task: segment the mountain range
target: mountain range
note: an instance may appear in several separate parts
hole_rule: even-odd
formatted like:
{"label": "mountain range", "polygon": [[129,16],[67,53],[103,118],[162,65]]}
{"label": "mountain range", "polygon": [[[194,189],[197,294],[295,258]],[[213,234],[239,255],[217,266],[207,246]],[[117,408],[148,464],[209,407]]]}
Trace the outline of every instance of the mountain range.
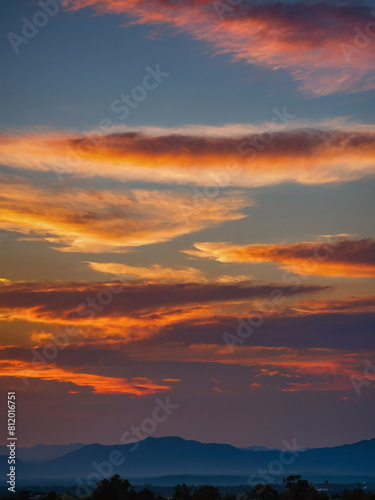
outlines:
{"label": "mountain range", "polygon": [[[72,443],[74,444],[62,445],[49,445],[39,444],[32,447],[21,447],[17,448],[17,457],[21,460],[25,462],[40,462],[54,459],[67,454],[76,450],[86,445],[79,443]],[[7,445],[0,446],[0,455],[7,455],[8,451],[7,447]]]}
{"label": "mountain range", "polygon": [[[250,475],[261,478],[263,469],[270,476],[274,475],[276,482],[291,473],[299,473],[305,475],[334,476],[350,480],[350,476],[365,476],[375,482],[375,439],[361,441],[356,443],[327,448],[301,449],[292,452],[266,449],[243,449],[225,444],[207,444],[175,437],[153,438],[149,437],[137,444],[117,445],[105,445],[97,444],[85,445],[77,443],[63,447],[41,445],[31,448],[18,450],[17,469],[17,478],[23,480],[64,480],[80,478],[83,483],[89,474],[101,476],[116,474],[130,478],[147,478],[147,481],[162,476],[228,476],[241,478],[241,482]],[[1,478],[5,477],[9,469],[3,446],[1,447],[0,466]]]}

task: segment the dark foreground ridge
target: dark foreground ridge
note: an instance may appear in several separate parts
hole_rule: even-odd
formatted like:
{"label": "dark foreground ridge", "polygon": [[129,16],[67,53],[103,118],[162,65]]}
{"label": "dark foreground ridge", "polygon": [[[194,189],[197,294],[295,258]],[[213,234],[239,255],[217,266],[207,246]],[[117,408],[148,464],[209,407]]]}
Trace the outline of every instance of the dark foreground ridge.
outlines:
{"label": "dark foreground ridge", "polygon": [[375,493],[367,491],[361,484],[353,490],[345,489],[339,493],[331,493],[329,484],[325,484],[323,488],[318,488],[298,475],[291,475],[284,479],[282,486],[274,487],[260,483],[236,494],[225,493],[219,488],[209,485],[205,485],[197,487],[189,487],[185,484],[178,484],[170,496],[162,496],[149,488],[137,489],[132,486],[128,480],[122,480],[118,474],[113,477],[99,481],[90,496],[75,496],[69,491],[60,495],[53,491],[43,494],[37,491],[31,491],[23,490],[16,494],[1,496],[0,500],[101,500],[326,500],[335,499],[340,500],[375,500]]}

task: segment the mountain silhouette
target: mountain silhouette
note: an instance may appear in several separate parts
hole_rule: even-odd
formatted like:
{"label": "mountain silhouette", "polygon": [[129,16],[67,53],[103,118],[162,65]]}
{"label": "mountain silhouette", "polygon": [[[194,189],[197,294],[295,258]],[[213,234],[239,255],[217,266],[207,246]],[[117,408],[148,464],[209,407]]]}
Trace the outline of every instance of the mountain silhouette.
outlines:
{"label": "mountain silhouette", "polygon": [[[86,445],[79,443],[74,443],[67,445],[46,445],[42,444],[36,445],[32,447],[21,447],[17,448],[17,456],[20,460],[28,462],[39,462],[47,460],[51,460],[67,454],[80,448]],[[8,449],[6,445],[2,445],[4,446],[0,446],[0,455],[7,455]]]}
{"label": "mountain silhouette", "polygon": [[[270,464],[274,464],[274,470],[278,471],[279,478],[290,473],[338,475],[365,475],[375,478],[375,439],[367,440],[335,447],[299,450],[293,453],[276,450],[255,451],[250,449],[242,449],[226,444],[207,444],[175,437],[153,438],[149,437],[137,444],[119,445],[105,445],[97,444],[85,445],[60,457],[40,463],[27,463],[21,460],[17,460],[17,478],[22,479],[33,479],[40,478],[47,479],[80,478],[84,481],[89,474],[98,473],[102,475],[119,474],[124,477],[155,477],[171,475],[217,475],[248,476],[256,473],[261,469],[270,470]],[[2,456],[0,460],[0,469],[3,478],[8,468],[6,457]]]}

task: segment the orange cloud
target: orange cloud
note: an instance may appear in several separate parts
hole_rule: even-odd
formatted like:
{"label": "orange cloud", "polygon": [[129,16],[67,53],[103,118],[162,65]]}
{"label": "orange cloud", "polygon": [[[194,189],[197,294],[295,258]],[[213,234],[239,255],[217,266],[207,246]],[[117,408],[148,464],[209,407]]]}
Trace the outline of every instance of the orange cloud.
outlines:
{"label": "orange cloud", "polygon": [[[153,284],[129,283],[124,284],[116,283],[30,283],[17,282],[0,286],[0,317],[6,321],[22,320],[37,324],[42,330],[34,334],[35,341],[47,339],[43,325],[48,325],[48,338],[61,335],[65,344],[81,341],[83,335],[86,342],[96,339],[119,340],[129,342],[152,337],[164,327],[190,320],[195,327],[217,321],[223,315],[238,317],[248,311],[252,300],[269,298],[276,286],[271,284],[253,285],[246,283],[157,283]],[[302,286],[296,291],[284,284],[277,287],[286,298],[296,294],[313,293],[327,290],[327,287],[315,286]]]}
{"label": "orange cloud", "polygon": [[126,264],[112,263],[107,263],[87,262],[92,269],[101,273],[105,273],[112,274],[116,276],[122,276],[152,284],[153,283],[170,283],[174,282],[181,283],[200,283],[207,282],[205,275],[197,269],[189,267],[181,267],[169,268],[158,265],[152,265],[147,267],[124,265]]}
{"label": "orange cloud", "polygon": [[6,188],[0,200],[1,229],[37,236],[47,242],[56,250],[70,252],[88,252],[92,253],[111,252],[122,252],[130,248],[165,241],[231,220],[237,220],[246,216],[240,210],[250,203],[241,196],[228,196],[224,194],[213,200],[201,210],[197,210],[185,217],[185,206],[190,203],[194,193],[150,190],[86,190],[73,187],[66,191],[33,186],[23,180],[11,181],[4,176]]}
{"label": "orange cloud", "polygon": [[[281,68],[287,69],[294,79],[301,82],[302,91],[319,96],[335,93],[366,90],[375,88],[373,49],[375,36],[373,31],[374,15],[369,7],[364,3],[351,1],[344,4],[334,1],[288,2],[282,1],[257,2],[250,0],[234,3],[203,0],[179,2],[159,0],[67,0],[66,7],[76,10],[92,6],[98,14],[112,13],[129,15],[134,23],[171,26],[211,45],[215,54],[231,54],[235,60],[258,65],[274,70]],[[359,29],[362,34],[357,42]]]}
{"label": "orange cloud", "polygon": [[[0,139],[0,162],[6,166],[39,171],[55,170],[58,176],[99,177],[155,183],[191,184],[205,186],[202,190],[192,190],[190,197],[183,195],[177,204],[183,217],[201,218],[214,212],[219,217],[217,201],[224,188],[230,186],[253,187],[289,182],[308,184],[318,184],[353,181],[374,174],[375,135],[373,126],[345,125],[331,124],[324,128],[313,129],[304,127],[291,129],[282,124],[276,126],[270,122],[269,127],[238,125],[222,127],[188,127],[189,134],[177,133],[172,129],[118,132],[103,136],[92,145],[89,137],[83,138],[79,133],[45,132],[39,129],[36,133],[4,134]],[[149,193],[149,198],[157,195]]]}
{"label": "orange cloud", "polygon": [[300,312],[303,314],[323,313],[328,312],[339,312],[343,314],[348,313],[375,312],[375,295],[371,296],[351,297],[344,299],[332,299],[310,300],[305,300],[301,301],[295,306],[293,306],[293,310]]}
{"label": "orange cloud", "polygon": [[291,244],[268,244],[232,245],[228,243],[196,243],[193,250],[185,250],[184,253],[194,257],[207,258],[222,262],[245,262],[249,263],[272,262],[279,264],[283,268],[298,274],[341,277],[375,277],[375,240],[369,238],[360,240],[348,239],[337,239],[330,242],[326,241],[318,242],[306,242]]}
{"label": "orange cloud", "polygon": [[312,382],[300,383],[297,382],[289,383],[287,387],[281,389],[281,391],[286,392],[304,392],[309,391],[314,392],[329,391],[352,390],[353,386],[351,382],[349,377],[334,377],[333,381],[318,382],[316,381]]}
{"label": "orange cloud", "polygon": [[[263,384],[266,378],[273,379],[279,377],[281,385],[285,391],[293,391],[306,390],[313,391],[353,389],[350,377],[355,376],[363,377],[363,354],[343,351],[337,349],[315,348],[307,348],[301,349],[289,347],[239,346],[232,353],[225,347],[218,345],[196,344],[191,346],[167,345],[160,345],[153,355],[153,360],[162,362],[179,360],[184,362],[203,363],[216,363],[231,365],[251,367]],[[133,348],[133,356],[138,360],[148,359],[149,353],[145,346],[138,345]]]}
{"label": "orange cloud", "polygon": [[176,355],[183,361],[206,362],[217,362],[225,364],[238,364],[246,366],[272,367],[273,369],[284,368],[289,368],[300,374],[323,374],[338,373],[346,375],[357,373],[357,368],[361,366],[362,359],[361,355],[344,353],[334,349],[319,348],[299,349],[288,347],[249,346],[243,345],[235,348],[233,353],[229,352],[226,346],[202,344],[197,344],[187,347],[179,347],[175,350],[163,345],[156,355],[159,360],[176,359]]}
{"label": "orange cloud", "polygon": [[[126,279],[149,283],[206,283],[209,281],[203,272],[197,269],[190,267],[176,266],[172,268],[165,267],[155,264],[147,267],[137,266],[133,266],[117,263],[109,263],[87,262],[88,265],[95,271],[106,274],[111,274],[117,276],[122,276]],[[253,278],[249,275],[223,275],[212,281],[219,283],[234,283],[249,282]]]}
{"label": "orange cloud", "polygon": [[139,396],[161,392],[166,392],[172,388],[169,386],[156,384],[146,378],[138,377],[129,380],[120,378],[108,377],[93,374],[81,373],[74,371],[69,371],[50,364],[42,368],[35,368],[32,363],[27,363],[17,360],[1,360],[0,365],[1,369],[0,373],[0,377],[33,378],[49,381],[66,382],[72,383],[79,387],[88,387],[92,388],[94,393],[101,394],[126,394]]}

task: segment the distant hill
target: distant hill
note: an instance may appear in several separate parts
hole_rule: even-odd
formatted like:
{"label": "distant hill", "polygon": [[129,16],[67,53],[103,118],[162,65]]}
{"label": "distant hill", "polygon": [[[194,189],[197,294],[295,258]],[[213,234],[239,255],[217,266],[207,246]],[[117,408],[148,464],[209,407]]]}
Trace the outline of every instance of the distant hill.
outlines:
{"label": "distant hill", "polygon": [[[282,471],[276,477],[279,481],[289,473],[297,473],[324,476],[366,476],[375,477],[375,439],[337,447],[313,449],[298,452],[297,457],[274,450],[262,451],[246,450],[223,444],[207,444],[175,437],[155,438],[150,437],[139,443],[138,449],[134,451],[134,444],[126,445],[105,446],[98,444],[86,445],[63,456],[47,461],[42,464],[28,463],[19,460],[17,466],[17,478],[22,479],[55,479],[80,478],[83,482],[87,476],[101,470],[108,473],[108,463],[111,453],[117,452],[116,459],[120,464],[109,470],[110,474],[117,473],[125,477],[145,477],[149,479],[154,477],[184,475],[197,476],[240,476],[247,477],[251,474],[256,474],[259,468],[267,470],[271,464],[281,464]],[[6,457],[0,457],[0,473],[3,478],[7,470]],[[276,466],[275,470],[280,470],[280,466]]]}
{"label": "distant hill", "polygon": [[[21,447],[17,448],[17,457],[21,460],[26,462],[33,461],[33,462],[40,461],[51,460],[60,457],[69,453],[77,450],[85,445],[81,443],[73,443],[75,444],[63,445],[47,445],[41,444],[31,447]],[[9,452],[5,444],[4,446],[0,446],[0,455],[5,455]]]}
{"label": "distant hill", "polygon": [[252,447],[239,448],[244,450],[259,451],[282,451],[278,448],[272,448],[272,449],[262,446],[250,446]]}

